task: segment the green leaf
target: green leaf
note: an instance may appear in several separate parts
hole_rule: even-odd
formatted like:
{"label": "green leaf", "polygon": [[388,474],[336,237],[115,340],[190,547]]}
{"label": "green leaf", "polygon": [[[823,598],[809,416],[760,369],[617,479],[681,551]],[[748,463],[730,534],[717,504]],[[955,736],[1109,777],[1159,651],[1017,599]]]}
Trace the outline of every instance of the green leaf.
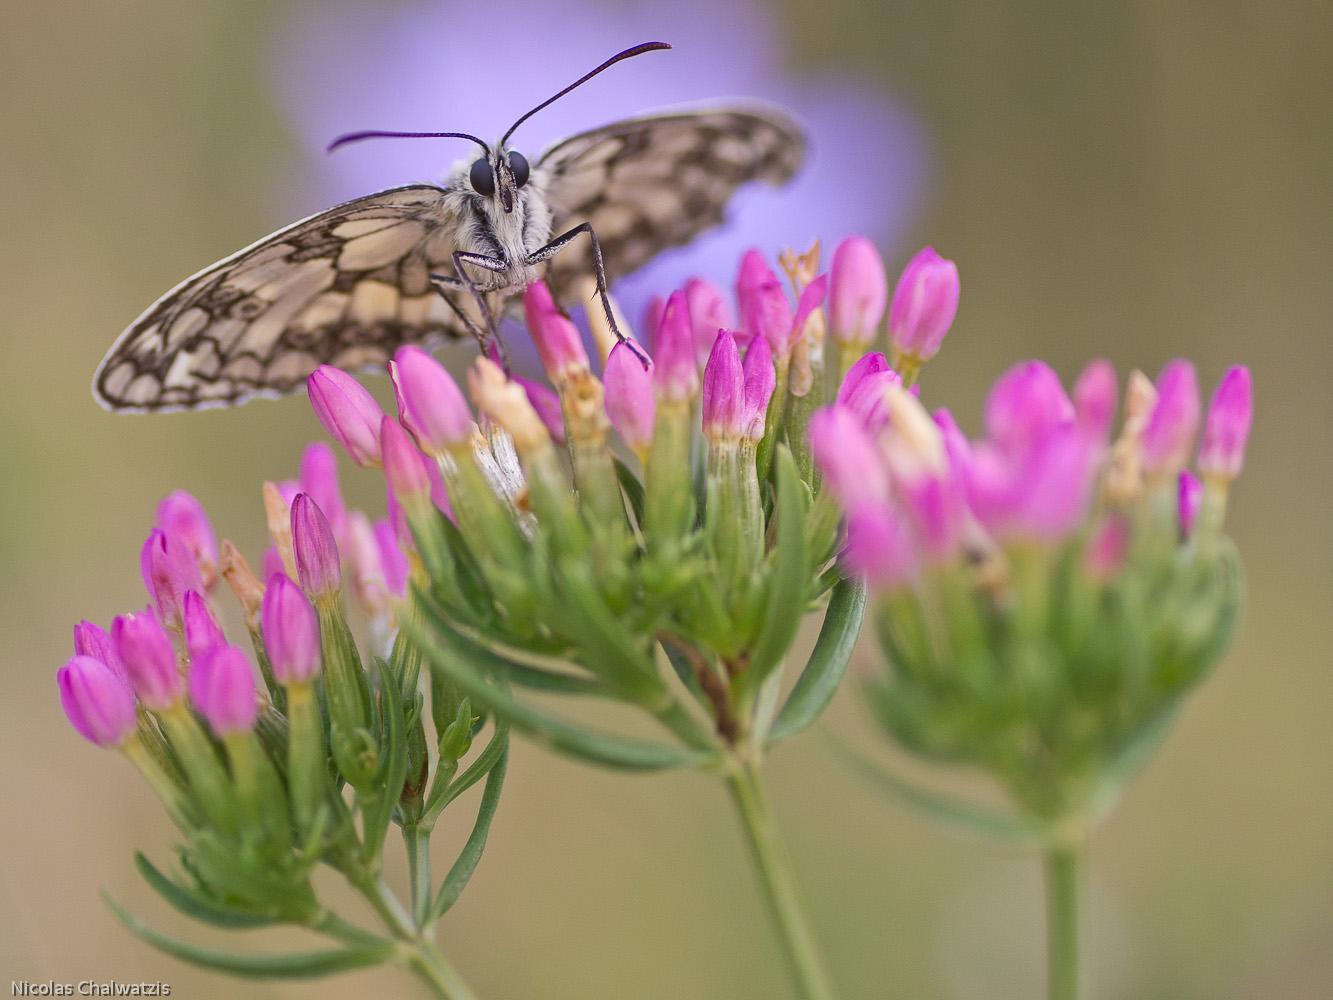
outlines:
{"label": "green leaf", "polygon": [[431,910],[429,922],[439,919],[457,900],[477,868],[486,844],[491,823],[497,809],[508,762],[508,735],[497,732],[496,742],[502,743],[499,757],[490,768],[474,827],[457,859],[444,879]]}
{"label": "green leaf", "polygon": [[134,934],[161,951],[190,964],[244,978],[304,979],[320,977],[383,963],[393,957],[399,947],[395,941],[352,945],[345,948],[293,954],[256,954],[234,953],[197,945],[174,938],[154,930],[122,908],[105,890],[102,897],[116,917]]}
{"label": "green leaf", "polygon": [[651,770],[689,765],[705,765],[716,759],[713,753],[636,740],[583,728],[533,709],[519,702],[507,691],[488,681],[486,675],[499,671],[502,666],[495,655],[456,631],[427,608],[427,623],[404,623],[430,662],[453,678],[464,691],[508,720],[533,740],[575,757],[612,767],[633,770]]}
{"label": "green leaf", "polygon": [[669,662],[677,676],[698,701],[704,702],[706,698],[694,665],[687,651],[690,644],[683,638],[673,635],[661,635],[659,638],[661,646]]}
{"label": "green leaf", "polygon": [[140,852],[135,852],[134,863],[144,880],[165,900],[182,914],[216,927],[232,929],[243,929],[270,925],[277,922],[276,917],[228,907],[209,898],[195,889],[180,885],[161,872]]}
{"label": "green leaf", "polygon": [[961,832],[979,837],[992,843],[1023,847],[1041,847],[1048,841],[1048,833],[1043,825],[997,810],[957,800],[949,796],[921,786],[914,781],[892,773],[882,765],[871,761],[835,737],[830,736],[830,741],[843,759],[857,772],[899,802],[930,818]]}
{"label": "green leaf", "polygon": [[379,706],[383,736],[380,749],[382,781],[377,782],[378,791],[364,806],[364,856],[371,859],[378,856],[394,812],[401,796],[407,773],[407,752],[403,704],[396,675],[378,656],[375,661],[379,671]]}
{"label": "green leaf", "polygon": [[635,524],[642,528],[644,517],[645,496],[644,487],[636,475],[624,462],[618,459],[614,459],[616,471],[621,487],[630,505],[635,520]]}
{"label": "green leaf", "polygon": [[777,485],[777,524],[774,562],[770,576],[770,589],[759,636],[751,655],[748,671],[758,684],[780,662],[790,648],[801,622],[807,581],[806,576],[803,487],[790,452],[784,445],[776,449]]}
{"label": "green leaf", "polygon": [[769,744],[776,743],[800,732],[813,723],[829,704],[845,674],[861,630],[866,602],[866,584],[860,579],[844,579],[835,586],[812,654],[781,710],[770,733]]}

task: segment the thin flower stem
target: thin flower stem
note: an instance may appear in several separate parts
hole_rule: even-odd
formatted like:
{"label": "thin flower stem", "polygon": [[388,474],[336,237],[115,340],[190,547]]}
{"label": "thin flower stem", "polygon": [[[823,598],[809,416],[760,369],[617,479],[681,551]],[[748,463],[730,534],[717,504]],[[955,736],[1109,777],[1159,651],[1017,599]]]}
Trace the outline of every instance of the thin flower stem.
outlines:
{"label": "thin flower stem", "polygon": [[792,864],[779,834],[762,782],[758,765],[754,760],[734,758],[726,779],[737,807],[756,863],[763,881],[772,914],[782,935],[790,963],[802,997],[806,1000],[831,1000],[834,994],[803,903]]}
{"label": "thin flower stem", "polygon": [[442,1000],[477,1000],[476,996],[438,950],[430,942],[420,941],[408,952],[407,964],[425,982],[429,985],[435,995]]}
{"label": "thin flower stem", "polygon": [[430,831],[415,822],[403,826],[403,837],[409,865],[410,905],[413,920],[417,928],[424,929],[427,923],[433,894],[431,876],[430,853]]}
{"label": "thin flower stem", "polygon": [[1080,862],[1080,849],[1074,845],[1054,842],[1047,848],[1044,861],[1047,905],[1048,967],[1048,1000],[1077,1000],[1079,992],[1078,952],[1078,869]]}

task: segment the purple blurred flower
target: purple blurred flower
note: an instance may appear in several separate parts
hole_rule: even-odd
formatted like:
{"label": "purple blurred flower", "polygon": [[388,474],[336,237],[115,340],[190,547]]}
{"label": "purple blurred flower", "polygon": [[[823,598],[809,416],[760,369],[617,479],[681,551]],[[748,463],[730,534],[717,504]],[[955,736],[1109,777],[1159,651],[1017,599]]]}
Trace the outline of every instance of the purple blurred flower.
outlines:
{"label": "purple blurred flower", "polygon": [[830,268],[831,286],[829,309],[829,334],[834,340],[852,344],[865,345],[873,341],[886,308],[887,298],[887,278],[884,265],[878,250],[872,241],[861,235],[852,235],[844,239],[835,250]]}
{"label": "purple blurred flower", "polygon": [[1208,412],[1202,441],[1197,458],[1198,469],[1205,478],[1229,481],[1237,477],[1241,471],[1253,414],[1252,380],[1249,369],[1244,366],[1236,366],[1229,369],[1215,390]]}
{"label": "purple blurred flower", "polygon": [[235,647],[225,645],[216,648],[190,666],[188,685],[191,700],[216,734],[223,736],[248,731],[257,717],[256,683],[249,662],[243,653]]}
{"label": "purple blurred flower", "polygon": [[[795,78],[785,69],[784,39],[768,8],[750,0],[685,0],[669,5],[639,0],[516,0],[503,8],[503,49],[477,41],[495,36],[497,9],[460,0],[425,0],[389,8],[363,0],[350,3],[303,6],[278,33],[272,56],[276,89],[314,162],[303,166],[282,214],[295,217],[386,187],[440,176],[453,161],[476,154],[465,142],[442,140],[386,141],[353,146],[326,158],[321,151],[342,132],[367,128],[467,131],[487,139],[500,135],[517,117],[620,49],[646,39],[665,38],[675,50],[631,60],[545,109],[520,128],[513,141],[531,159],[552,141],[608,123],[678,104],[765,100],[792,110],[810,132],[810,161],[793,183],[780,190],[757,184],[740,191],[728,209],[730,224],[662,257],[616,285],[629,315],[641,315],[652,291],[680,287],[694,275],[730,282],[736,258],[751,245],[774,252],[799,234],[833,245],[851,230],[870,233],[885,246],[896,245],[912,221],[927,184],[925,137],[909,111],[873,83],[842,74]],[[493,85],[501,64],[506,86]],[[846,169],[847,163],[872,164],[872,169]]]}
{"label": "purple blurred flower", "polygon": [[1188,536],[1192,531],[1202,502],[1203,492],[1203,485],[1199,478],[1187,469],[1182,469],[1178,478],[1177,504],[1179,525],[1183,535]]}
{"label": "purple blurred flower", "polygon": [[901,376],[891,368],[884,353],[876,352],[864,355],[849,369],[841,384],[837,396],[837,405],[845,407],[857,416],[863,427],[873,434],[882,430],[888,420],[888,410],[886,396],[887,391],[902,384]]}
{"label": "purple blurred flower", "polygon": [[204,507],[194,496],[183,490],[176,490],[161,501],[156,511],[155,526],[179,537],[190,551],[195,559],[206,587],[211,590],[216,586],[218,575],[218,546],[212,526]]}
{"label": "purple blurred flower", "polygon": [[375,521],[373,527],[376,540],[379,549],[387,586],[391,594],[400,598],[405,595],[410,566],[408,558],[399,548],[396,541],[392,525],[387,518]]}
{"label": "purple blurred flower", "polygon": [[269,577],[262,607],[262,628],[265,646],[275,678],[282,684],[306,683],[319,673],[322,661],[319,630],[315,611],[300,588],[284,574],[279,573]]}
{"label": "purple blurred flower", "polygon": [[1183,359],[1176,359],[1165,365],[1156,382],[1157,401],[1143,434],[1143,464],[1145,477],[1158,480],[1174,476],[1187,462],[1194,443],[1200,418],[1201,404],[1196,372],[1193,363]]}
{"label": "purple blurred flower", "polygon": [[657,395],[664,399],[679,400],[693,398],[699,391],[700,386],[688,302],[684,291],[674,291],[668,299],[653,341],[654,365],[654,385]]}
{"label": "purple blurred flower", "polygon": [[[347,511],[339,486],[336,454],[331,446],[324,442],[313,442],[306,447],[301,457],[298,492],[304,492],[312,498],[327,518],[336,538],[341,544],[346,528]],[[295,494],[287,498],[289,506]]]}

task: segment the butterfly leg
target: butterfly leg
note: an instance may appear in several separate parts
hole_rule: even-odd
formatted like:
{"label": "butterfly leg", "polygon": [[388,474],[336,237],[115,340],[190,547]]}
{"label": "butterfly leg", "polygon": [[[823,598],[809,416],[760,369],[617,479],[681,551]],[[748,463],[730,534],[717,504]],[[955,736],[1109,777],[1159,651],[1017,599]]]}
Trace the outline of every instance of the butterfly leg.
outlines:
{"label": "butterfly leg", "polygon": [[[485,291],[479,283],[473,280],[463,266],[464,263],[471,263],[495,274],[502,274],[511,269],[511,263],[503,258],[461,251],[454,251],[452,258],[457,275],[431,274],[430,278],[447,302],[464,321],[477,340],[482,352],[489,355],[491,346],[501,344],[494,315],[485,298]],[[479,329],[474,321],[465,315],[454,301],[443,291],[444,287],[467,290],[473,297],[486,324],[485,330]],[[500,347],[502,357],[504,348]]]}
{"label": "butterfly leg", "polygon": [[611,330],[619,342],[627,344],[640,360],[646,369],[650,363],[648,356],[637,342],[623,334],[618,328],[611,307],[600,245],[591,223],[584,222],[552,240],[531,254],[524,263],[529,267],[545,262],[569,245],[576,238],[586,232],[592,244],[597,288],[605,315]]}

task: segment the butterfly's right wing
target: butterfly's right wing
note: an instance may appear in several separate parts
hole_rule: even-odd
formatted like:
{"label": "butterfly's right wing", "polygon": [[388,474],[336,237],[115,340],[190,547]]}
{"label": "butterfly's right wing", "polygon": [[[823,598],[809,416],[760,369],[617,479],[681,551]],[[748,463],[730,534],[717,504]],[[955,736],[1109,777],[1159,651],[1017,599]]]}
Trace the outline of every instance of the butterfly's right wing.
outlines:
{"label": "butterfly's right wing", "polygon": [[443,188],[414,184],[350,201],[286,228],[195,275],[166,294],[120,336],[94,377],[94,394],[108,409],[143,412],[231,405],[256,396],[281,395],[302,387],[306,376],[323,362],[348,370],[385,365],[398,345],[467,334],[466,328],[431,284],[429,274],[450,266],[457,228]]}
{"label": "butterfly's right wing", "polygon": [[[563,140],[546,151],[537,165],[548,174],[547,195],[553,214],[552,236],[557,236],[583,222],[590,222],[598,237],[608,280],[630,273],[667,248],[682,245],[723,221],[725,206],[739,186],[757,179],[778,185],[790,179],[805,159],[806,139],[800,126],[776,109],[723,109],[649,116],[615,123]],[[564,296],[575,281],[594,272],[590,246],[581,240],[551,259],[545,278],[558,299]]]}

